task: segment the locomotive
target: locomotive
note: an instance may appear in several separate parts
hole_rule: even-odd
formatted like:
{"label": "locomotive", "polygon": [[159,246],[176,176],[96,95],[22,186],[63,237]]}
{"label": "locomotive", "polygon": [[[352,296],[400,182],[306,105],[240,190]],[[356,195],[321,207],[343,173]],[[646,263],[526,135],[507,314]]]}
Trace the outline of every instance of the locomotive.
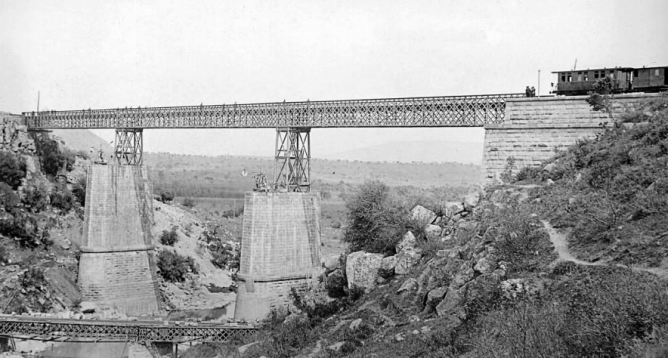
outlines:
{"label": "locomotive", "polygon": [[639,68],[625,67],[564,71],[551,72],[558,77],[551,93],[558,95],[586,95],[589,91],[593,91],[593,86],[596,81],[603,78],[608,77],[612,80],[614,92],[618,93],[637,92],[656,92],[668,90],[668,75],[667,77],[668,66],[660,67],[645,67]]}

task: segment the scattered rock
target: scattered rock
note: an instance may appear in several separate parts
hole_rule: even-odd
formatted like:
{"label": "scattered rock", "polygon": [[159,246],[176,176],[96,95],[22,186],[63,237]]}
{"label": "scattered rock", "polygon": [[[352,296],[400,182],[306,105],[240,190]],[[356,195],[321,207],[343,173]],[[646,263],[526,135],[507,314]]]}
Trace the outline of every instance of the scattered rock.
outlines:
{"label": "scattered rock", "polygon": [[474,270],[479,273],[484,274],[491,272],[496,268],[494,262],[485,257],[479,259],[474,267]]}
{"label": "scattered rock", "polygon": [[333,344],[327,347],[327,349],[333,352],[339,352],[345,343],[346,342],[342,341]]}
{"label": "scattered rock", "polygon": [[397,294],[402,294],[406,292],[417,291],[418,285],[418,284],[417,280],[413,278],[410,278],[405,281],[404,282],[397,291]]}
{"label": "scattered rock", "polygon": [[446,202],[445,205],[445,214],[448,218],[452,218],[456,215],[464,211],[465,209],[463,203],[459,202]]}
{"label": "scattered rock", "polygon": [[402,275],[409,274],[413,266],[417,264],[421,258],[421,254],[414,250],[405,250],[397,255],[397,260],[394,271],[398,275]]}
{"label": "scattered rock", "polygon": [[442,229],[440,226],[436,225],[427,225],[426,229],[425,227],[425,232],[428,240],[437,240],[439,239],[441,235]]}
{"label": "scattered rock", "polygon": [[404,334],[402,333],[397,333],[394,338],[396,342],[400,342],[405,340]]}
{"label": "scattered rock", "polygon": [[471,192],[465,197],[464,202],[464,208],[469,211],[470,211],[478,205],[481,197],[481,193],[478,190]]}
{"label": "scattered rock", "polygon": [[417,204],[411,211],[411,216],[412,220],[414,220],[428,224],[433,223],[437,216],[434,212],[423,207]]}
{"label": "scattered rock", "polygon": [[356,330],[361,325],[362,321],[362,319],[360,318],[353,320],[349,326],[349,329],[352,330]]}
{"label": "scattered rock", "polygon": [[409,230],[404,236],[402,240],[396,245],[395,249],[397,253],[399,253],[406,250],[414,250],[417,246],[417,241],[414,235]]}
{"label": "scattered rock", "polygon": [[543,167],[543,170],[548,171],[546,172],[552,173],[557,167],[556,163],[549,163]]}
{"label": "scattered rock", "polygon": [[436,312],[439,317],[449,317],[453,319],[462,320],[465,316],[464,304],[465,302],[465,293],[451,286],[448,290],[444,298],[436,307]]}
{"label": "scattered rock", "polygon": [[384,258],[383,258],[381,262],[381,266],[379,270],[379,275],[383,278],[389,278],[395,275],[395,269],[397,262],[397,257],[395,256],[389,256]]}
{"label": "scattered rock", "polygon": [[339,256],[337,255],[332,255],[325,257],[323,260],[322,265],[325,269],[325,273],[328,274],[333,271],[339,268],[340,268],[340,263]]}
{"label": "scattered rock", "polygon": [[428,293],[427,297],[426,306],[429,307],[434,307],[438,305],[443,299],[447,292],[448,288],[446,287],[438,287],[434,289],[433,289]]}

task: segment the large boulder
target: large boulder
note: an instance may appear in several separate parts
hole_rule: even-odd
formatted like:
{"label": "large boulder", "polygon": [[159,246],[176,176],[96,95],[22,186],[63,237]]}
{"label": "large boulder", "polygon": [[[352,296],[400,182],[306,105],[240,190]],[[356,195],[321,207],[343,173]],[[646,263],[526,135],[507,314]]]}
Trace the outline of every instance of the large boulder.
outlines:
{"label": "large boulder", "polygon": [[348,255],[346,263],[346,274],[348,281],[348,288],[359,287],[368,290],[374,288],[379,274],[379,270],[381,266],[383,255],[379,254],[368,253],[364,251],[358,251]]}
{"label": "large boulder", "polygon": [[429,224],[433,223],[437,216],[434,212],[423,207],[417,204],[411,211],[411,217],[413,220]]}

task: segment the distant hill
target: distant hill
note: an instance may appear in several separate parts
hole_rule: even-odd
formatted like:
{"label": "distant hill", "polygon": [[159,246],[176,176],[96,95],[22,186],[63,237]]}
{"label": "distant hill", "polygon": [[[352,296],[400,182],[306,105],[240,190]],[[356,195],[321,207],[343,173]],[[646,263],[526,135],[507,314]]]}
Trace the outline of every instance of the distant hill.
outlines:
{"label": "distant hill", "polygon": [[96,135],[89,130],[85,129],[61,129],[59,130],[53,130],[51,134],[61,138],[71,149],[78,150],[82,150],[87,152],[91,150],[91,147],[97,151],[101,149],[106,153],[113,153],[113,148],[110,143]]}
{"label": "distant hill", "polygon": [[417,162],[429,163],[432,162],[440,163],[445,162],[471,164],[481,165],[483,154],[483,142],[428,141],[423,142],[419,141],[411,142],[394,142],[366,147],[358,149],[330,153],[316,156],[319,158],[326,159],[355,160],[373,162],[400,162],[404,163]]}

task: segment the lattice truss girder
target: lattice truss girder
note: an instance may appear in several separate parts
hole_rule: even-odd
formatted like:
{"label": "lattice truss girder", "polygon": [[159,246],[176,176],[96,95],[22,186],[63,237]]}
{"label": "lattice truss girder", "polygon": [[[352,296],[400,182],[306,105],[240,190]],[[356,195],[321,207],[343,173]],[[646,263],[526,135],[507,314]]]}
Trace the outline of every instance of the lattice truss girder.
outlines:
{"label": "lattice truss girder", "polygon": [[505,99],[523,97],[525,94],[500,94],[495,95],[399,98],[387,99],[323,101],[290,102],[172,107],[161,107],[30,112],[24,112],[22,116],[28,126],[35,129],[60,128],[230,128],[323,127],[439,127],[458,126],[469,127],[503,122],[505,112]]}
{"label": "lattice truss girder", "polygon": [[115,156],[119,164],[132,165],[142,165],[143,147],[143,129],[139,128],[120,128],[116,129],[115,152]]}
{"label": "lattice truss girder", "polygon": [[111,341],[152,342],[223,342],[235,338],[245,337],[255,333],[256,329],[252,327],[218,326],[203,327],[191,326],[173,326],[138,324],[134,325],[129,323],[122,324],[104,323],[77,323],[44,321],[40,322],[14,320],[16,321],[0,321],[0,336],[32,337],[37,340],[75,339],[95,339]]}
{"label": "lattice truss girder", "polygon": [[274,188],[280,191],[296,192],[310,192],[310,128],[278,128],[276,136],[276,151],[274,169]]}

